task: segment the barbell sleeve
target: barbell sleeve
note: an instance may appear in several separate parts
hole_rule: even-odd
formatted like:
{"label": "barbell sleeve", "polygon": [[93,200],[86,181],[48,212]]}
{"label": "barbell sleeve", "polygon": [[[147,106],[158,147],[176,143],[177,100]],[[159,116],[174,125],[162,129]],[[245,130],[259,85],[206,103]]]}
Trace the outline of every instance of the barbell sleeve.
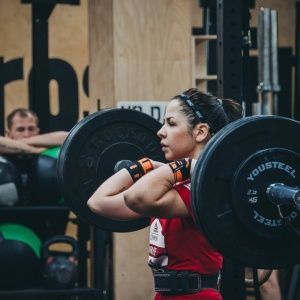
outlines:
{"label": "barbell sleeve", "polygon": [[114,173],[116,173],[121,170],[121,169],[134,164],[131,160],[120,160],[119,162],[118,160],[114,167]]}
{"label": "barbell sleeve", "polygon": [[287,186],[281,183],[273,183],[267,188],[266,193],[267,196],[272,203],[276,205],[286,204],[287,205],[291,205],[296,207],[300,207],[300,189],[298,188]]}

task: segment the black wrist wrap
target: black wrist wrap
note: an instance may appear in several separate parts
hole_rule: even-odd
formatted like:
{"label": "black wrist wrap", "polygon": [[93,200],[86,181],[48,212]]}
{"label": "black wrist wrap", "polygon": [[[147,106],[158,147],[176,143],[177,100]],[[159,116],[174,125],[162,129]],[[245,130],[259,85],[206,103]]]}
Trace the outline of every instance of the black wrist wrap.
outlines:
{"label": "black wrist wrap", "polygon": [[186,180],[190,178],[190,170],[191,166],[192,158],[183,158],[170,163],[169,164],[169,165],[174,175],[175,182],[178,182]]}
{"label": "black wrist wrap", "polygon": [[139,179],[144,175],[148,173],[153,170],[153,166],[149,158],[142,158],[141,160],[135,161],[133,165],[125,167],[131,176],[134,182],[135,182]]}

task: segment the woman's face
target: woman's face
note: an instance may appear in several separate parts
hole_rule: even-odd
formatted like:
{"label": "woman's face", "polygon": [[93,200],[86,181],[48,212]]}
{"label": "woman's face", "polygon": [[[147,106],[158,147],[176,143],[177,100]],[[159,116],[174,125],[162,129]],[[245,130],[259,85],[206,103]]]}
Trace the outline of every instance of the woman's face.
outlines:
{"label": "woman's face", "polygon": [[159,138],[161,138],[162,151],[165,153],[165,158],[170,161],[182,158],[190,157],[191,158],[198,158],[200,153],[199,146],[196,141],[196,129],[189,130],[187,118],[179,108],[179,100],[171,100],[166,109],[166,112],[164,118],[164,123],[162,127],[157,134]]}

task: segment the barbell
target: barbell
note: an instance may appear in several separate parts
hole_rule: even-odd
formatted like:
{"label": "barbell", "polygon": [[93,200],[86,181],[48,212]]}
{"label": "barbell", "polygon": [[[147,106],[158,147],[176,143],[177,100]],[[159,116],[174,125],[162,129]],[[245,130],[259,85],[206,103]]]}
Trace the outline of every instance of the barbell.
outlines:
{"label": "barbell", "polygon": [[[198,228],[216,250],[236,262],[249,267],[265,269],[277,269],[291,266],[300,262],[300,198],[299,194],[300,162],[300,144],[297,135],[300,131],[300,122],[285,117],[260,115],[242,118],[231,123],[218,132],[206,145],[196,163],[191,182],[192,206]],[[58,182],[63,196],[72,211],[80,218],[90,225],[105,230],[115,232],[128,232],[146,228],[149,224],[148,218],[131,221],[121,221],[113,220],[94,214],[87,206],[87,201],[102,182],[113,174],[123,162],[137,160],[143,156],[166,163],[157,133],[161,126],[158,121],[141,112],[127,109],[108,109],[91,114],[76,124],[70,132],[61,148],[58,160]]]}

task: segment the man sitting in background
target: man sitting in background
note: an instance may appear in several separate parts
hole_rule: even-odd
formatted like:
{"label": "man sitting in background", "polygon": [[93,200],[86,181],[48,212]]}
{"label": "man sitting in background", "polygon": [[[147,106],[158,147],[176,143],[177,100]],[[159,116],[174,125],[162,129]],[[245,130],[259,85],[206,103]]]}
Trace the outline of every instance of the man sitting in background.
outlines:
{"label": "man sitting in background", "polygon": [[[35,175],[34,182],[36,182],[33,187],[27,182],[32,182],[28,173],[32,175],[33,162],[36,162],[36,157],[48,148],[60,147],[69,133],[65,131],[58,131],[42,134],[40,134],[39,121],[38,117],[35,112],[29,109],[18,108],[12,111],[7,117],[7,128],[5,133],[5,137],[0,137],[0,155],[7,156],[11,162],[15,165],[21,175],[22,181],[22,190],[18,205],[24,206],[31,205],[44,205],[45,199],[54,191],[58,190],[58,185],[52,186],[50,191],[42,188],[41,184],[38,183],[40,178]],[[17,223],[29,227],[40,237],[42,241],[56,234],[64,234],[68,220],[69,210],[58,211],[54,214],[45,210],[41,213],[15,211],[1,216],[1,222],[10,222]],[[45,173],[43,170],[39,176],[44,178],[44,174],[47,175],[52,174],[56,177],[56,164],[53,169],[46,164],[38,168],[42,170],[45,168]],[[33,194],[36,194],[36,191],[39,191],[39,198],[33,200]]]}
{"label": "man sitting in background", "polygon": [[11,112],[7,117],[7,128],[5,134],[6,137],[0,137],[0,154],[38,154],[48,148],[57,146],[61,146],[68,134],[68,132],[64,131],[57,131],[44,134],[39,134],[40,130],[39,125],[39,120],[37,115],[32,110],[28,109],[18,108]]}

